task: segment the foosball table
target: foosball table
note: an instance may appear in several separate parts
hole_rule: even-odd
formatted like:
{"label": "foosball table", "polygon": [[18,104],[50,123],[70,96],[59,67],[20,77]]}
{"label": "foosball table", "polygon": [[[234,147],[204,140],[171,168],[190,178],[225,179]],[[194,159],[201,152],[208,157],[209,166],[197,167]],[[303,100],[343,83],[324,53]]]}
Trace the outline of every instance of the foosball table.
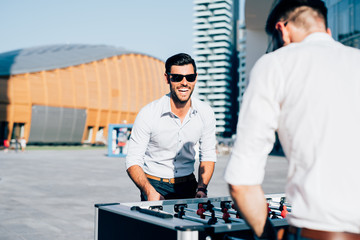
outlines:
{"label": "foosball table", "polygon": [[[253,234],[249,227],[234,208],[233,203],[230,197],[218,197],[202,199],[198,198],[190,199],[169,200],[125,203],[115,203],[95,204],[95,240],[131,239],[162,239],[195,240],[202,239],[206,240],[223,239],[253,239]],[[291,207],[286,201],[284,194],[273,194],[265,196],[268,204],[269,218],[276,229],[281,229],[288,226],[286,215],[291,212]]]}

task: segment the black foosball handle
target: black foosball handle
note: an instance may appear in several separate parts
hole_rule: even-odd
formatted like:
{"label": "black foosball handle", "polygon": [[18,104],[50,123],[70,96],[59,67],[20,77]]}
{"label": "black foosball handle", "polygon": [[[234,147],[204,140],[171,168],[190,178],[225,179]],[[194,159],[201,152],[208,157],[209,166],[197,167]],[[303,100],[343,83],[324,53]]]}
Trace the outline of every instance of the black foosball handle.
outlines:
{"label": "black foosball handle", "polygon": [[173,215],[166,213],[161,212],[153,210],[140,208],[139,206],[135,206],[131,207],[132,212],[134,210],[141,212],[142,213],[143,213],[154,216],[166,219],[169,218],[173,218]]}

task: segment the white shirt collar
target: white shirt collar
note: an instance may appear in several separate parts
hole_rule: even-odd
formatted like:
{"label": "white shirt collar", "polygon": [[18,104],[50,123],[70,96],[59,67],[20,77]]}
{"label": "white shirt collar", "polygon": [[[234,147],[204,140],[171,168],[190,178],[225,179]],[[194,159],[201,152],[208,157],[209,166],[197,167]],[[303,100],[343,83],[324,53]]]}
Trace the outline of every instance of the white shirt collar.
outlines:
{"label": "white shirt collar", "polygon": [[[166,114],[173,114],[171,110],[170,99],[170,93],[169,93],[164,96],[166,98],[164,102],[161,114],[162,116]],[[189,117],[191,117],[198,112],[196,104],[192,99],[190,99],[191,103],[191,106],[189,112]]]}

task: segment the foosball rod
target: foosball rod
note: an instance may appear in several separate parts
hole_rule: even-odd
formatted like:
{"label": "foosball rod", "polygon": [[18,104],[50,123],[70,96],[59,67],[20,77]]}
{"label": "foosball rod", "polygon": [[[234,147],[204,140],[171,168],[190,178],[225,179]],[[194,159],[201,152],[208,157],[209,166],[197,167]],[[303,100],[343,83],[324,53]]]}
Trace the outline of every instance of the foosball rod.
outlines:
{"label": "foosball rod", "polygon": [[[268,207],[273,210],[277,210],[281,212],[279,208],[280,207],[270,206]],[[291,212],[291,207],[286,206],[288,212]]]}
{"label": "foosball rod", "polygon": [[[235,222],[244,222],[244,220],[236,218],[234,218],[230,217],[229,220]],[[190,212],[192,212],[196,213],[197,211],[195,209],[185,208],[183,209]],[[211,213],[204,212],[203,215],[210,217],[212,217],[211,214]],[[215,217],[219,218],[217,219],[222,219],[222,216],[218,214],[215,214]],[[236,214],[236,212],[234,211],[231,212],[235,212],[231,214]],[[214,210],[216,209],[214,208],[213,208]],[[216,211],[218,211],[217,209]]]}
{"label": "foosball rod", "polygon": [[183,215],[180,217],[178,218],[194,221],[199,222],[204,224],[208,224],[208,221],[203,219],[193,217],[184,215]]}
{"label": "foosball rod", "polygon": [[[232,214],[236,215],[237,213],[237,211],[228,209],[228,213],[231,214]],[[217,207],[212,208],[214,209],[214,211],[222,212],[222,209]]]}

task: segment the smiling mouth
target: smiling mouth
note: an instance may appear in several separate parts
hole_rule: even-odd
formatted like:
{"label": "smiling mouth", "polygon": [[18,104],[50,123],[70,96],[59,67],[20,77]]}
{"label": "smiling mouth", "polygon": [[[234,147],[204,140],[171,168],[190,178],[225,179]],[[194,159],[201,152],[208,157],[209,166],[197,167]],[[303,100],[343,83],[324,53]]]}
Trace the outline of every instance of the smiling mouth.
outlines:
{"label": "smiling mouth", "polygon": [[179,89],[179,92],[184,93],[185,93],[190,90],[188,89]]}

